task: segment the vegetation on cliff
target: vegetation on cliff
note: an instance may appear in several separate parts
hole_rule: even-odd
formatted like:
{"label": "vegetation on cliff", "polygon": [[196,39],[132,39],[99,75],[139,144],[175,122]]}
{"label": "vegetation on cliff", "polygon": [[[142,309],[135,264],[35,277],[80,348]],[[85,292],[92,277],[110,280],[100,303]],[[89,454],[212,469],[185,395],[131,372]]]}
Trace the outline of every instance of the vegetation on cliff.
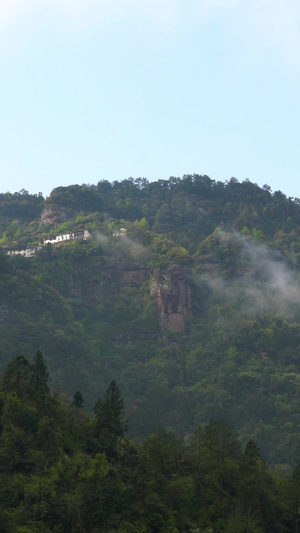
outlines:
{"label": "vegetation on cliff", "polygon": [[[49,367],[51,391],[72,395],[79,389],[85,400],[84,406],[89,412],[114,378],[118,382],[124,398],[126,413],[130,419],[129,436],[139,441],[157,426],[174,430],[179,437],[185,437],[214,418],[234,426],[243,446],[251,439],[255,440],[267,462],[288,473],[299,462],[300,378],[300,296],[299,273],[300,245],[300,203],[298,199],[287,198],[279,191],[273,193],[268,186],[260,187],[248,181],[240,183],[233,179],[226,183],[216,182],[205,176],[194,175],[149,183],[143,179],[109,183],[103,180],[94,186],[59,187],[46,199],[26,194],[0,194],[0,223],[2,251],[0,258],[0,358],[2,370],[15,355],[41,350]],[[6,256],[7,250],[41,242],[45,239],[86,228],[92,235],[92,239],[45,246],[32,259]]]}

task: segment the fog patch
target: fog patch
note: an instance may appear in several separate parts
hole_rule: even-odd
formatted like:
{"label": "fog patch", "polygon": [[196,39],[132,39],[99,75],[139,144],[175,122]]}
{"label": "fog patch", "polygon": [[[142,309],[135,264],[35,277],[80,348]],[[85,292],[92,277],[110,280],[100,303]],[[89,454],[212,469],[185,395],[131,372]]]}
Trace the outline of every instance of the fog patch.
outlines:
{"label": "fog patch", "polygon": [[108,237],[104,235],[98,230],[93,233],[93,235],[97,243],[101,245],[104,249],[108,247],[109,245],[109,239]]}
{"label": "fog patch", "polygon": [[98,230],[94,234],[96,241],[101,247],[104,253],[106,253],[116,259],[121,259],[120,255],[124,255],[128,257],[128,258],[137,262],[142,262],[149,256],[149,252],[147,248],[140,243],[129,237],[125,233],[117,232],[110,236],[106,236]]}
{"label": "fog patch", "polygon": [[122,235],[118,238],[120,239],[120,243],[130,256],[130,257],[138,262],[144,260],[147,256],[148,258],[149,253],[148,249],[140,243],[135,241],[127,236],[128,235]]}
{"label": "fog patch", "polygon": [[250,237],[245,237],[236,233],[228,233],[220,232],[220,239],[231,244],[237,243],[240,247],[238,252],[242,267],[240,275],[233,279],[229,280],[222,277],[206,275],[200,276],[201,281],[206,283],[210,290],[212,301],[215,305],[227,306],[244,318],[257,318],[270,313],[276,313],[291,317],[299,313],[300,297],[300,289],[299,274],[287,262],[280,252],[269,248],[264,244],[256,242]]}

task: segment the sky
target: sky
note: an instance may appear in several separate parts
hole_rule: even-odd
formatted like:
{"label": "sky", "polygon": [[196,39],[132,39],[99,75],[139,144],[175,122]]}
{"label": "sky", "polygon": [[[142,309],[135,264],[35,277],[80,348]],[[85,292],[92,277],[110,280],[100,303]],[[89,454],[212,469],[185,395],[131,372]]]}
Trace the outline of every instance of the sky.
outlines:
{"label": "sky", "polygon": [[300,0],[0,0],[0,192],[17,192],[24,188],[32,194],[42,193],[46,197],[54,187],[87,183],[94,184],[103,179],[110,181],[142,177],[150,181],[188,174],[204,174],[219,182],[234,177],[240,181],[247,179],[261,186],[268,184],[274,192],[280,190],[290,197],[300,197],[299,161],[300,87]]}

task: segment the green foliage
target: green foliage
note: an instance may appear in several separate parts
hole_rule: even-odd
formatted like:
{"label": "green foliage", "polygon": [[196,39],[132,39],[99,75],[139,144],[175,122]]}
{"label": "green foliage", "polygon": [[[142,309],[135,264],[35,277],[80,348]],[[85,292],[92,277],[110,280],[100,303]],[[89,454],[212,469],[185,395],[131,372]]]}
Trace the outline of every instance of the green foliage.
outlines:
{"label": "green foliage", "polygon": [[[37,359],[28,365],[20,358],[18,382],[14,385],[7,366],[4,377],[13,412],[22,412],[19,401],[28,396],[35,405],[43,405],[50,391],[65,392],[72,398],[75,391],[81,390],[85,408],[89,411],[113,379],[120,383],[126,404],[126,415],[133,418],[128,434],[139,440],[159,425],[185,436],[212,419],[222,419],[234,426],[243,444],[254,438],[267,461],[286,471],[294,467],[299,459],[300,406],[299,311],[300,206],[298,201],[247,181],[216,182],[207,176],[188,175],[149,183],[144,177],[116,182],[101,181],[96,186],[78,185],[56,188],[46,200],[23,192],[0,195],[0,235],[2,250],[0,257],[0,355],[1,373],[17,353],[44,353],[44,362]],[[88,229],[94,237],[86,241],[73,241],[45,247],[31,259],[6,256],[8,249],[20,249],[49,237],[79,230]],[[180,292],[181,275],[191,292],[191,306],[185,318],[186,332],[180,333],[164,329],[163,323],[173,311],[173,325],[190,304],[188,295]],[[175,264],[179,273],[167,298],[159,300],[168,287],[166,281]],[[72,417],[80,419],[82,399],[74,395]],[[54,430],[46,423],[49,412],[42,412],[45,421],[40,427],[40,438]],[[13,427],[17,442],[23,443],[23,429]],[[48,460],[50,464],[60,452],[55,446]],[[230,528],[238,527],[239,515],[237,509]],[[90,443],[95,452],[93,429],[89,428]],[[21,444],[15,449],[15,460],[19,462]],[[152,280],[157,280],[158,289],[153,297]],[[111,449],[116,449],[122,436],[118,436]],[[46,362],[49,368],[49,386],[44,366]],[[105,450],[99,440],[97,450],[101,453]],[[30,409],[26,414],[26,421],[33,415]],[[120,236],[120,228],[125,228],[127,233]]]}
{"label": "green foliage", "polygon": [[80,408],[82,407],[84,402],[82,394],[81,395],[80,391],[76,391],[75,395],[74,393],[73,401],[72,406],[73,404],[76,408]]}
{"label": "green foliage", "polygon": [[126,425],[123,420],[124,414],[124,402],[119,390],[119,389],[114,380],[112,380],[106,391],[104,399],[99,398],[94,406],[93,410],[95,417],[95,426],[94,437],[96,442],[95,447],[96,451],[106,452],[109,457],[113,457],[116,453],[117,445],[119,438],[123,436],[126,429]]}
{"label": "green foliage", "polygon": [[[42,354],[38,351],[30,364],[25,357],[16,357],[7,368],[1,383],[0,442],[0,470],[1,474],[0,501],[1,532],[72,532],[88,533],[97,531],[143,533],[159,532],[234,531],[272,532],[281,533],[295,529],[298,518],[299,486],[299,466],[284,481],[268,468],[262,458],[255,442],[250,441],[243,451],[234,431],[225,423],[213,421],[206,426],[199,427],[185,442],[170,431],[158,429],[137,446],[123,437],[124,427],[122,422],[123,400],[117,385],[112,381],[105,394],[96,404],[94,418],[85,415],[61,398],[51,394],[47,388],[47,371]],[[95,429],[104,451],[96,453],[91,444]],[[36,383],[37,368],[43,394],[32,394],[30,383]],[[111,454],[111,435],[117,437]]]}

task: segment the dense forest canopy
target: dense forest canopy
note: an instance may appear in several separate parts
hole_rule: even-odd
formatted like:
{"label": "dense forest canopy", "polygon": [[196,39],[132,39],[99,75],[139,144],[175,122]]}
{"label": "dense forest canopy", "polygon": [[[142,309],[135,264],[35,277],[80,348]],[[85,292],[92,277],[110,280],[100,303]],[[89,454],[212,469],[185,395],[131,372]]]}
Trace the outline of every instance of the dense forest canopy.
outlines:
{"label": "dense forest canopy", "polygon": [[109,385],[104,395],[97,399],[91,416],[82,410],[84,399],[80,391],[76,391],[72,402],[49,392],[48,373],[42,352],[37,351],[30,362],[23,354],[12,359],[6,368],[0,386],[0,523],[2,533],[60,533],[154,533],[210,533],[241,533],[246,531],[254,533],[281,533],[299,530],[299,507],[300,485],[299,465],[285,478],[268,468],[255,442],[251,439],[243,448],[233,429],[222,421],[200,426],[183,441],[172,432],[159,427],[147,436],[142,443],[137,444],[127,439],[122,395],[114,379]]}
{"label": "dense forest canopy", "polygon": [[[128,436],[139,442],[157,426],[173,431],[183,439],[212,420],[221,420],[234,427],[243,447],[251,439],[257,443],[264,458],[283,473],[288,473],[298,464],[300,455],[300,306],[299,262],[300,256],[300,201],[247,181],[241,183],[233,178],[225,183],[212,180],[207,176],[189,175],[150,183],[144,178],[56,188],[47,199],[24,192],[0,194],[0,239],[2,248],[0,258],[0,362],[2,371],[16,355],[42,352],[49,368],[51,392],[66,392],[71,398],[79,389],[84,399],[84,408],[90,413],[99,395],[104,394],[112,379],[117,382],[124,399],[126,416],[130,422]],[[7,252],[33,247],[58,235],[72,234],[87,229],[92,238],[44,245],[29,259],[20,255],[8,256]]]}

